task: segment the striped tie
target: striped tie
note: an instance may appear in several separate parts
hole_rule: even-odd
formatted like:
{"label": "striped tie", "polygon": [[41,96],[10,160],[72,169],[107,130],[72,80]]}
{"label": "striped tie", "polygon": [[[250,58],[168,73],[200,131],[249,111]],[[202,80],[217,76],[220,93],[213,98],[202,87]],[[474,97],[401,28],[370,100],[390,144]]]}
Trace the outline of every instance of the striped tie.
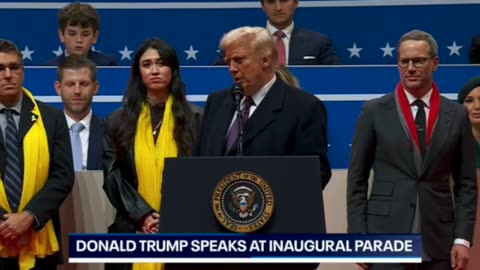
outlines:
{"label": "striped tie", "polygon": [[7,197],[13,212],[17,212],[19,205],[22,193],[23,185],[23,174],[22,167],[20,162],[18,138],[17,129],[13,115],[18,113],[16,111],[9,109],[2,109],[3,113],[5,113],[7,121],[7,125],[5,129],[5,138],[6,158],[6,162],[4,178],[4,183]]}

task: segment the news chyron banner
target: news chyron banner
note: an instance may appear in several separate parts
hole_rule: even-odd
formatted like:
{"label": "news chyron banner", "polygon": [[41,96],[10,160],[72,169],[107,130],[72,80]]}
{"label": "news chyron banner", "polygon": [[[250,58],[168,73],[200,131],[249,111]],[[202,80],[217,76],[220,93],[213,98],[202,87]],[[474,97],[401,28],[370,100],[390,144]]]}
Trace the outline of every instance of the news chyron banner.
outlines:
{"label": "news chyron banner", "polygon": [[154,262],[173,263],[323,263],[353,263],[357,262],[368,263],[420,263],[422,252],[421,236],[418,234],[400,235],[338,234],[319,234],[315,235],[295,234],[171,234],[70,234],[70,263],[150,263]]}

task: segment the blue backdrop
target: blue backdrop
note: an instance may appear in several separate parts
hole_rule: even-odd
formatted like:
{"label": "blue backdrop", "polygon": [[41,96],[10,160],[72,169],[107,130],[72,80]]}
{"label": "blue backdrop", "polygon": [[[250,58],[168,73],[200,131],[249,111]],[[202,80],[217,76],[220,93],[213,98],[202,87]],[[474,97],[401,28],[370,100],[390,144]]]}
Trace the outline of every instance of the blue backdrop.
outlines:
{"label": "blue backdrop", "polygon": [[[363,103],[367,100],[378,97],[395,89],[399,76],[396,66],[370,66],[366,67],[291,67],[292,72],[299,78],[303,89],[316,95],[325,102],[328,114],[328,122],[329,156],[333,169],[347,168],[351,142],[356,122]],[[214,91],[229,87],[233,84],[226,67],[182,67],[181,73],[187,85],[188,99],[203,106],[208,94]],[[120,106],[120,101],[127,83],[129,74],[129,68],[99,68],[100,90],[94,101],[94,110],[97,115],[104,116]],[[26,69],[25,80],[25,85],[38,98],[53,104],[61,109],[61,100],[56,94],[53,86],[56,74],[55,68],[30,67]],[[458,91],[469,78],[480,73],[480,66],[441,66],[437,72],[435,78],[442,94],[455,100]]]}
{"label": "blue backdrop", "polygon": [[[445,0],[429,1],[388,0],[312,1],[302,0],[296,14],[295,24],[300,27],[313,29],[331,36],[343,64],[393,64],[396,50],[390,55],[385,54],[380,48],[395,47],[399,38],[404,32],[417,28],[431,32],[438,40],[441,63],[456,64],[467,64],[471,37],[480,33],[476,19],[480,13],[480,1],[449,1]],[[124,0],[97,0],[89,2],[98,9],[102,22],[99,41],[94,49],[115,55],[121,65],[130,65],[131,54],[145,38],[156,36],[164,38],[175,47],[183,65],[211,65],[217,54],[218,40],[230,29],[245,25],[265,26],[266,18],[260,7],[260,1],[202,2],[198,0],[182,0],[174,2],[167,2],[142,0],[142,4]],[[24,54],[26,65],[38,65],[55,56],[54,51],[59,51],[57,16],[59,11],[66,3],[61,1],[42,2],[37,0],[25,0],[17,2],[0,2],[0,17],[3,23],[0,37],[10,39],[17,43]],[[357,57],[349,51],[354,45],[361,49]]]}

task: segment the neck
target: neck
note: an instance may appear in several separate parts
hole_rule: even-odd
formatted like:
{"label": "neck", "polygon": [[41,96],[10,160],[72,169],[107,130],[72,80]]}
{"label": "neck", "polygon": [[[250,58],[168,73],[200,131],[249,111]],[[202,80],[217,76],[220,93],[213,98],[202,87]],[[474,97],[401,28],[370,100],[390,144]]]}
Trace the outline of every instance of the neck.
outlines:
{"label": "neck", "polygon": [[15,96],[5,96],[0,98],[0,103],[4,105],[5,107],[10,108],[14,106],[15,106],[20,99],[22,95],[20,91],[20,94]]}
{"label": "neck", "polygon": [[169,96],[169,92],[167,91],[162,90],[160,91],[156,91],[148,90],[147,95],[147,101],[152,105],[154,105],[167,102]]}
{"label": "neck", "polygon": [[285,29],[286,28],[291,24],[293,20],[291,20],[283,24],[273,24],[270,20],[270,24],[276,28],[276,29],[281,30]]}
{"label": "neck", "polygon": [[64,113],[68,116],[73,120],[76,122],[78,122],[84,119],[90,112],[90,108],[84,112],[73,112],[65,110],[64,109]]}

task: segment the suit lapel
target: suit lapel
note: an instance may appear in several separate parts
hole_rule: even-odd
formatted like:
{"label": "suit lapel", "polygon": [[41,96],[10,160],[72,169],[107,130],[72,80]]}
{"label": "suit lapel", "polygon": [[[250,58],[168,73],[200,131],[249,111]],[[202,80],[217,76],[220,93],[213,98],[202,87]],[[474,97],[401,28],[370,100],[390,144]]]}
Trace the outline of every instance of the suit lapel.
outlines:
{"label": "suit lapel", "polygon": [[22,99],[22,107],[20,115],[20,119],[18,133],[18,137],[20,141],[23,141],[23,138],[36,120],[38,119],[38,116],[32,113],[32,110],[34,106],[32,102],[29,98],[24,95]]}
{"label": "suit lapel", "polygon": [[447,101],[446,103],[442,97],[440,103],[439,113],[437,121],[432,132],[431,142],[427,150],[427,154],[423,168],[424,173],[433,162],[434,158],[438,155],[442,148],[442,144],[445,142],[451,128],[452,115],[452,107]]}
{"label": "suit lapel", "polygon": [[[213,132],[211,140],[212,144],[212,151],[213,155],[217,155],[221,156],[225,154],[226,136],[233,118],[235,110],[235,105],[230,95],[226,94],[221,105],[221,107],[217,112],[216,119],[211,123],[217,123],[215,129],[219,132]],[[232,147],[236,149],[236,147]]]}
{"label": "suit lapel", "polygon": [[97,164],[100,164],[100,160],[102,157],[101,153],[103,152],[102,139],[103,141],[103,129],[102,125],[101,120],[94,115],[93,115],[90,123],[89,136],[88,158],[87,159],[87,169],[90,170],[97,169]]}
{"label": "suit lapel", "polygon": [[284,103],[285,93],[285,88],[288,87],[284,82],[277,78],[275,83],[272,86],[265,97],[256,109],[249,119],[246,125],[246,132],[245,143],[246,145],[265,129],[269,125],[276,120],[276,113],[282,109]]}
{"label": "suit lapel", "polygon": [[[389,110],[385,110],[390,114],[394,114],[392,116],[388,116],[389,119],[397,118],[401,126],[401,133],[393,132],[396,133],[394,136],[398,136],[396,134],[403,134],[402,136],[405,140],[405,144],[407,147],[398,147],[399,158],[405,161],[408,166],[411,169],[413,177],[419,174],[421,169],[421,157],[418,149],[415,142],[410,133],[404,116],[396,94],[392,94],[392,99],[386,104],[389,106]],[[395,118],[389,118],[393,116]]]}
{"label": "suit lapel", "polygon": [[299,42],[299,37],[297,37],[301,34],[298,31],[298,29],[294,27],[290,37],[289,50],[288,63],[292,63],[296,62],[295,59],[301,59],[302,55],[300,55],[302,52],[302,50],[299,50],[297,46],[296,47],[298,40]]}

